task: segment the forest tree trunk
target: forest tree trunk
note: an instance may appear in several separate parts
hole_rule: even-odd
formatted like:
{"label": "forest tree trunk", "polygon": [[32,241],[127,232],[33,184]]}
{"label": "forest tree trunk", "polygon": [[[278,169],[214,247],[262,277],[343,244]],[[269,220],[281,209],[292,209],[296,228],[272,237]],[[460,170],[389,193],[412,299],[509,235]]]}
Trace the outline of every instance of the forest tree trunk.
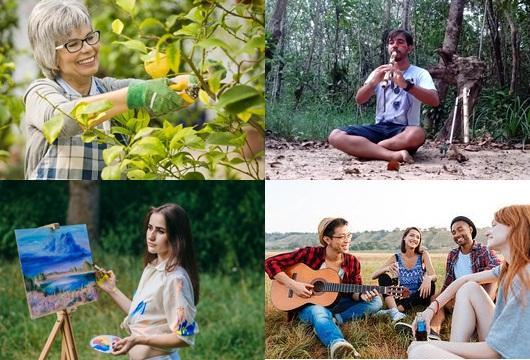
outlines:
{"label": "forest tree trunk", "polygon": [[[267,45],[266,56],[269,61],[266,61],[266,74],[270,74],[268,83],[272,85],[272,97],[276,100],[280,98],[283,70],[285,63],[283,59],[283,55],[285,36],[285,28],[287,5],[287,0],[278,0],[273,13],[267,25],[267,30],[271,35],[269,43]],[[274,71],[271,71],[271,64],[274,64]]]}
{"label": "forest tree trunk", "polygon": [[486,0],[487,5],[486,8],[486,15],[490,37],[492,44],[492,57],[494,61],[494,67],[497,80],[501,88],[505,86],[504,68],[502,55],[500,38],[499,29],[499,22],[495,14],[492,2],[492,0]]}
{"label": "forest tree trunk", "polygon": [[520,39],[519,32],[511,12],[512,7],[507,7],[505,10],[505,16],[508,22],[510,29],[511,39],[512,61],[512,66],[510,86],[509,94],[512,95],[516,93],[517,89],[519,73],[520,61]]}
{"label": "forest tree trunk", "polygon": [[86,224],[90,239],[93,244],[99,242],[100,224],[100,189],[98,181],[69,181],[69,200],[67,214],[67,224]]}
{"label": "forest tree trunk", "polygon": [[[458,95],[462,94],[464,88],[469,89],[468,106],[468,112],[471,114],[476,103],[482,87],[482,81],[484,77],[486,68],[486,64],[475,56],[467,57],[460,57],[454,54],[450,59],[447,54],[441,55],[445,60],[447,64],[439,64],[434,67],[429,69],[431,76],[436,79],[443,81],[449,85],[456,85]],[[453,108],[438,135],[437,140],[445,142],[449,138],[453,119],[454,109]],[[458,111],[455,121],[454,135],[455,139],[461,139],[462,125],[462,111]]]}

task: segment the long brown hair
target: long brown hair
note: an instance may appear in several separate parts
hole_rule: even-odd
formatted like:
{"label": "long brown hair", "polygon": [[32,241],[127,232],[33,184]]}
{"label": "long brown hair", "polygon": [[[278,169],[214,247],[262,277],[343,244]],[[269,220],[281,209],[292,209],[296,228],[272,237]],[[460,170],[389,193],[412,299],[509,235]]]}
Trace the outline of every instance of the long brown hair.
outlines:
{"label": "long brown hair", "polygon": [[530,263],[530,205],[514,205],[502,208],[495,213],[494,218],[496,222],[506,225],[510,228],[507,240],[510,247],[510,263],[504,262],[501,269],[500,277],[500,281],[503,287],[505,300],[513,280],[517,275],[521,282],[521,294],[525,294],[530,288],[530,281],[525,267]]}
{"label": "long brown hair", "polygon": [[402,236],[401,247],[401,252],[404,254],[406,251],[405,238],[411,230],[415,230],[419,233],[420,237],[420,241],[418,245],[413,251],[417,254],[422,254],[423,252],[422,247],[421,249],[422,241],[422,232],[416,227],[409,227],[407,228],[406,228]]}
{"label": "long brown hair", "polygon": [[[180,266],[185,269],[189,276],[192,284],[195,304],[199,302],[199,280],[196,262],[190,223],[186,212],[180,205],[168,203],[158,207],[152,207],[148,212],[144,221],[144,234],[146,234],[151,215],[156,212],[164,217],[166,225],[166,232],[171,251],[165,268],[166,272],[170,272],[174,270],[176,266]],[[147,246],[144,255],[144,267],[157,258],[157,254],[148,253]]]}

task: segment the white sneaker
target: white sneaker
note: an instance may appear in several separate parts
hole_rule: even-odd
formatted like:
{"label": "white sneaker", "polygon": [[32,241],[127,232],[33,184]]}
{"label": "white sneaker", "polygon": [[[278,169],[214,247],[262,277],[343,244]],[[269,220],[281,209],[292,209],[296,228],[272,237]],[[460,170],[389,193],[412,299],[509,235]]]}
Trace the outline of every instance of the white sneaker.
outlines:
{"label": "white sneaker", "polygon": [[397,322],[405,318],[406,316],[407,315],[399,311],[392,313],[391,316],[393,322]]}
{"label": "white sneaker", "polygon": [[356,357],[360,357],[360,354],[356,350],[350,343],[345,340],[339,340],[332,344],[330,348],[331,358],[334,359],[352,359]]}

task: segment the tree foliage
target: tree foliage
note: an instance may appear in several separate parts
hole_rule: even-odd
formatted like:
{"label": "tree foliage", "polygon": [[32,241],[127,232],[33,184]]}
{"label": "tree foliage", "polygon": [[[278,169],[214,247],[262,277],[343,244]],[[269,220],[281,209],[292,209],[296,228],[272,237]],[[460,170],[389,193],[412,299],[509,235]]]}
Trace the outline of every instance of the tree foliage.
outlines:
{"label": "tree foliage", "polygon": [[[107,253],[115,255],[125,254],[140,256],[145,248],[145,234],[143,234],[143,223],[144,217],[150,207],[172,202],[180,204],[188,213],[191,223],[197,257],[202,271],[222,271],[231,272],[233,268],[247,268],[258,269],[263,255],[264,219],[264,183],[259,181],[243,182],[239,181],[219,182],[209,182],[201,181],[176,183],[167,181],[155,182],[101,182],[100,187],[100,239],[90,239],[93,246],[97,243],[99,248]],[[14,233],[15,229],[36,227],[55,222],[65,225],[68,205],[68,182],[1,182],[0,187],[1,198],[0,209],[3,215],[0,221],[0,253],[3,259],[12,259],[17,257],[16,243]]]}

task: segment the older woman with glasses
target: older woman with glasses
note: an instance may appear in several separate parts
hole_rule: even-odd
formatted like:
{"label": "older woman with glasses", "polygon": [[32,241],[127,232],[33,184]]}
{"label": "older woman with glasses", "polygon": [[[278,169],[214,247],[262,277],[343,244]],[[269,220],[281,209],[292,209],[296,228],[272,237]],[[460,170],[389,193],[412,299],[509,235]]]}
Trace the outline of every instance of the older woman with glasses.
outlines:
{"label": "older woman with glasses", "polygon": [[[96,142],[84,143],[81,138],[82,129],[76,121],[68,115],[79,101],[92,103],[102,100],[109,100],[113,106],[93,125],[106,132],[110,132],[110,118],[131,109],[145,108],[153,114],[162,114],[181,108],[184,104],[182,98],[167,86],[172,82],[166,79],[144,81],[131,79],[121,80],[95,77],[99,64],[100,32],[93,29],[88,11],[83,4],[75,0],[44,0],[37,4],[30,15],[28,33],[35,59],[46,78],[37,80],[30,85],[24,97],[26,108],[25,118],[28,136],[26,148],[25,169],[25,179],[69,179],[92,180],[99,179],[104,165],[102,153],[106,147]],[[43,133],[44,124],[57,115],[63,117],[64,125],[58,138],[50,145],[46,140]]]}

